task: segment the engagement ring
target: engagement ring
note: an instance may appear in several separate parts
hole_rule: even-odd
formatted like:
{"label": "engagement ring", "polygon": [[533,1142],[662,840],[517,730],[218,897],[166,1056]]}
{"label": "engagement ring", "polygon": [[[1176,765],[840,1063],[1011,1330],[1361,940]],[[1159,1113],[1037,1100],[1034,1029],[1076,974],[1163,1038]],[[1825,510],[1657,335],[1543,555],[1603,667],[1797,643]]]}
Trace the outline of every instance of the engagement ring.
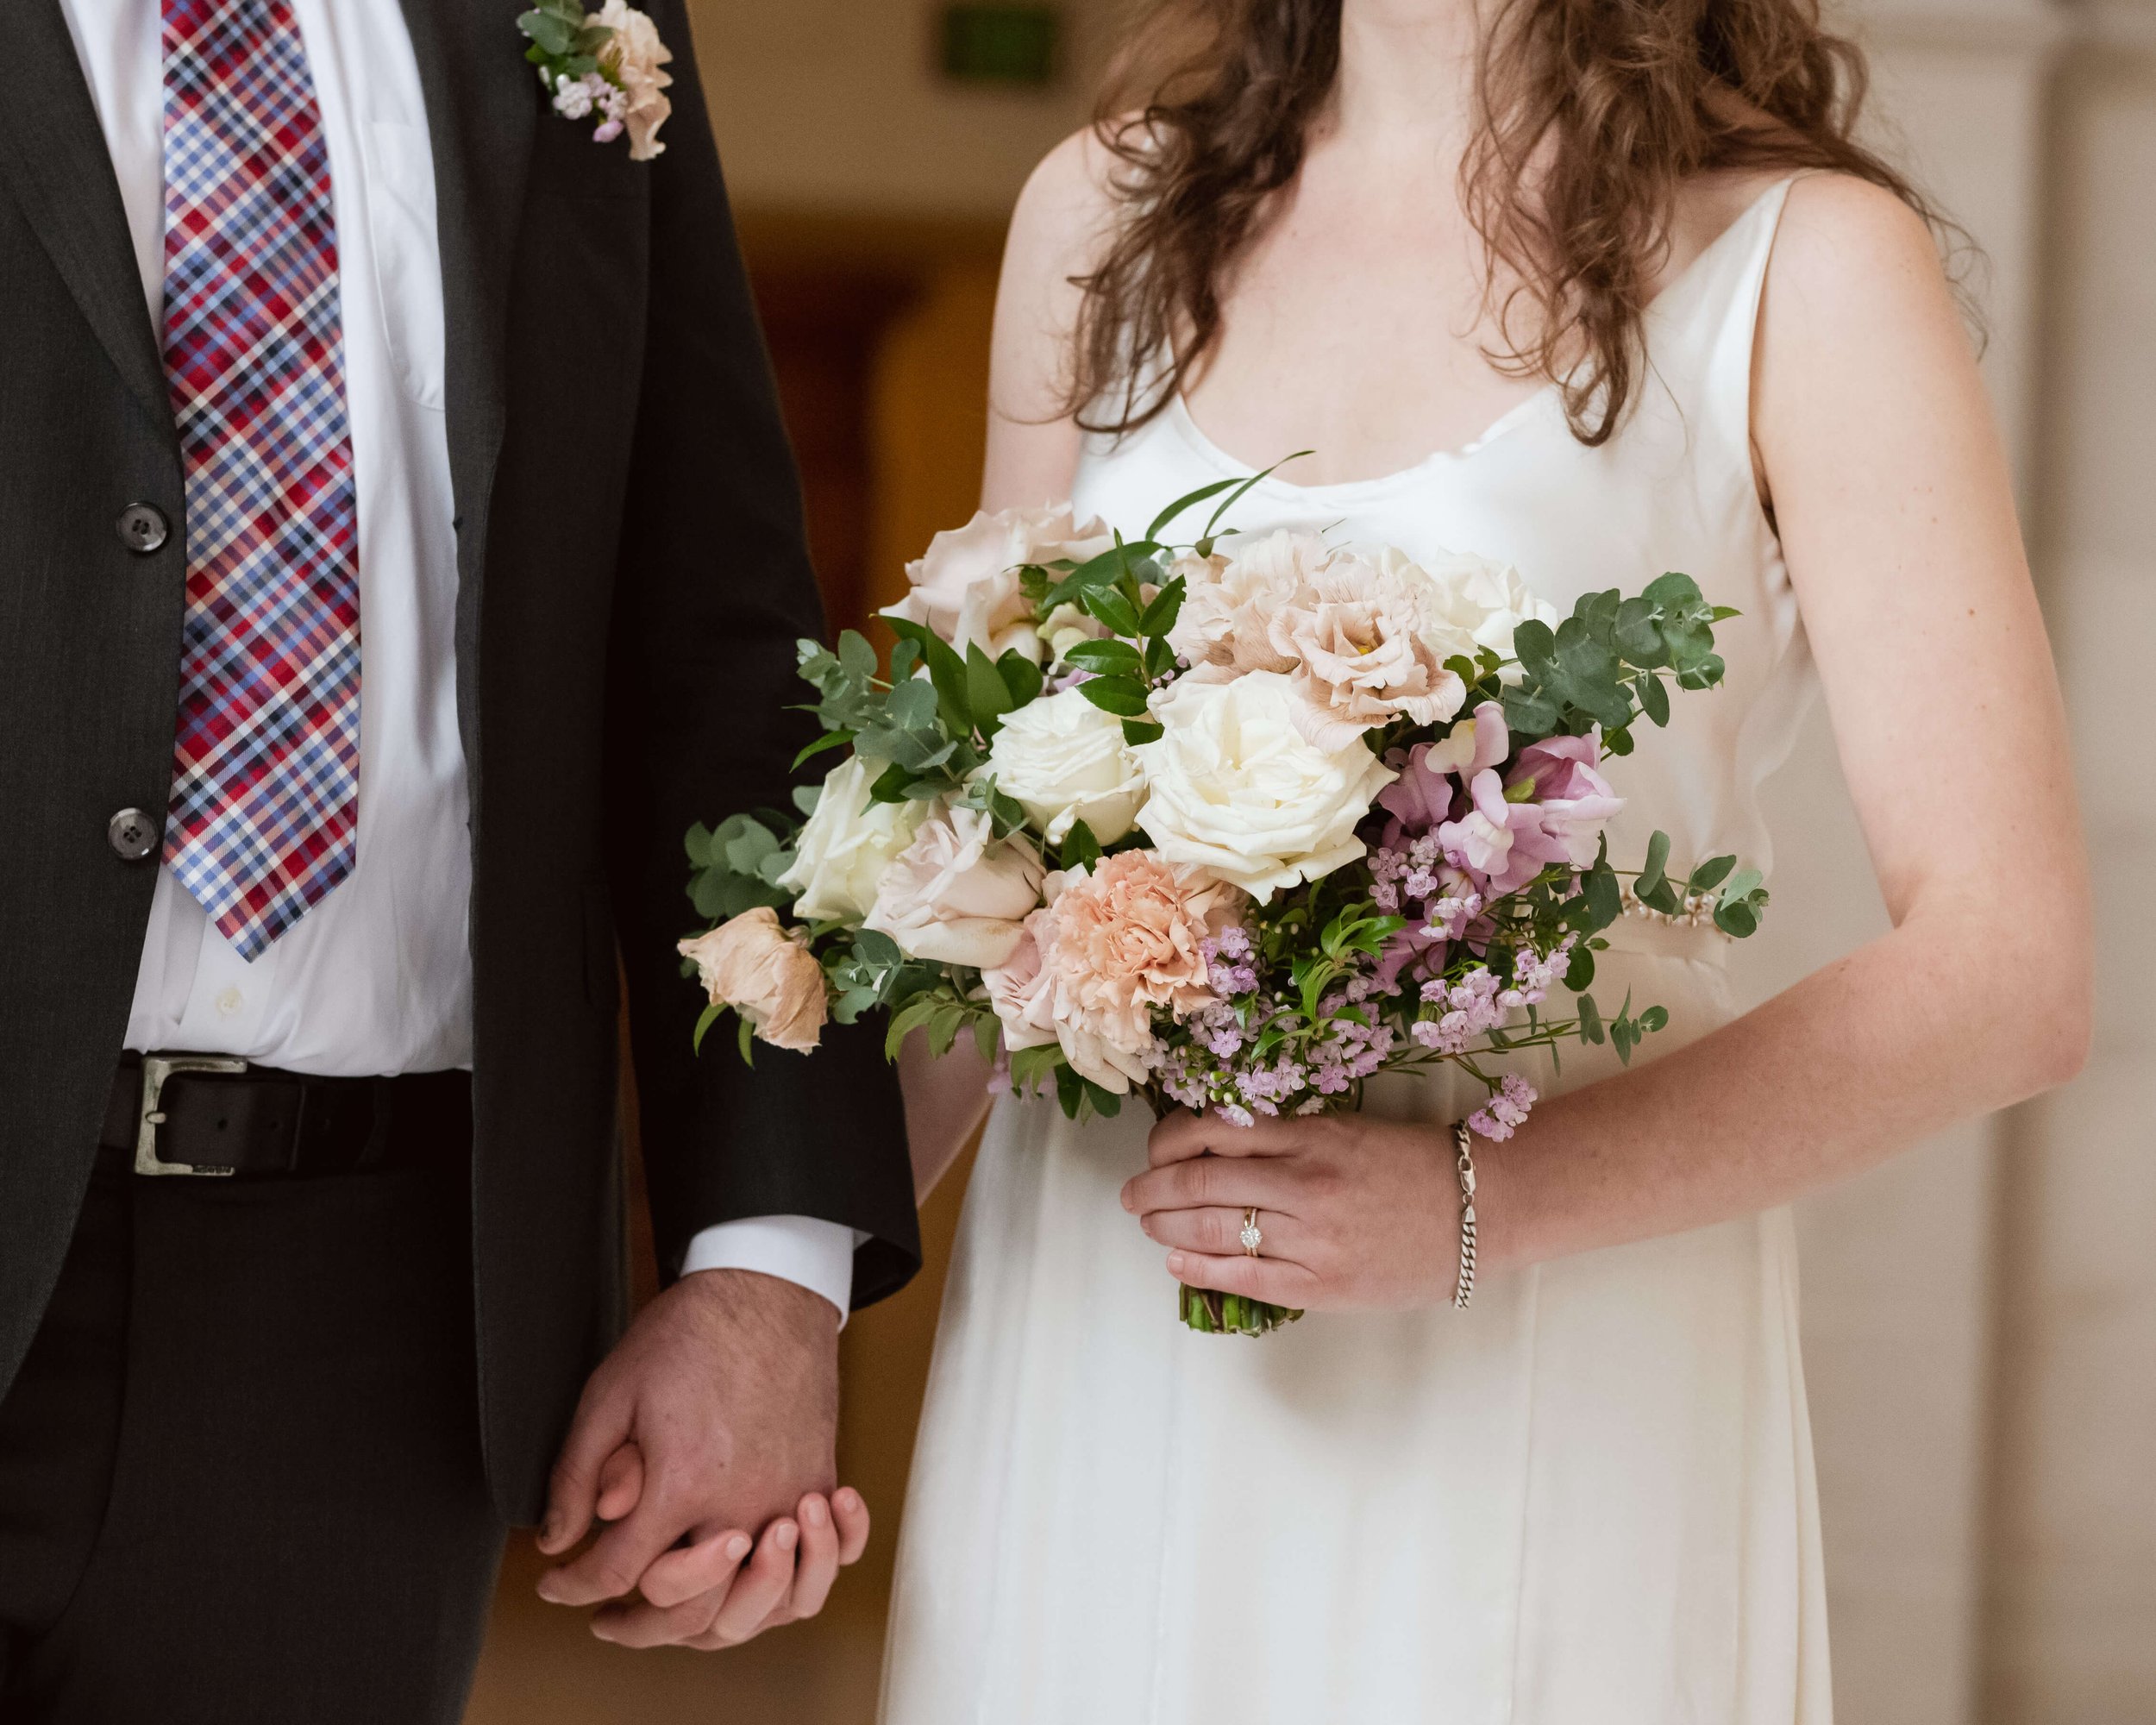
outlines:
{"label": "engagement ring", "polygon": [[1239,1234],[1240,1242],[1246,1255],[1255,1258],[1259,1256],[1263,1236],[1257,1220],[1257,1211],[1254,1207],[1245,1210],[1244,1225]]}

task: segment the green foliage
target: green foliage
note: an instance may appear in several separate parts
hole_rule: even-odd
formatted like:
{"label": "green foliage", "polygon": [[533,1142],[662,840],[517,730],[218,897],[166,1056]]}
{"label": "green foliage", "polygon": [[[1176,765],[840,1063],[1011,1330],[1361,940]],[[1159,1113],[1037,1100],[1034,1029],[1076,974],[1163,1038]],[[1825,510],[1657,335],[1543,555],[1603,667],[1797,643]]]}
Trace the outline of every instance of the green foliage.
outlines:
{"label": "green foliage", "polygon": [[1614,588],[1581,596],[1571,616],[1552,627],[1536,619],[1522,623],[1514,633],[1514,650],[1521,674],[1509,685],[1489,673],[1468,680],[1478,686],[1470,699],[1500,699],[1516,743],[1557,735],[1578,735],[1598,724],[1612,754],[1627,755],[1634,746],[1630,727],[1642,716],[1658,727],[1667,724],[1670,712],[1667,681],[1688,690],[1713,687],[1723,678],[1724,662],[1714,651],[1713,624],[1736,612],[1708,605],[1689,576],[1669,572],[1637,597],[1626,599]]}
{"label": "green foliage", "polygon": [[610,66],[603,63],[604,51],[616,33],[610,28],[586,24],[582,0],[537,0],[537,4],[517,17],[517,28],[531,41],[524,57],[545,75],[549,91],[561,79],[576,80],[595,71],[618,86],[620,80]]}
{"label": "green foliage", "polygon": [[784,907],[792,896],[774,883],[793,862],[790,837],[782,838],[780,829],[787,825],[774,813],[767,820],[748,813],[729,817],[715,831],[698,824],[684,838],[693,871],[687,892],[699,913],[711,922],[723,921],[758,906]]}

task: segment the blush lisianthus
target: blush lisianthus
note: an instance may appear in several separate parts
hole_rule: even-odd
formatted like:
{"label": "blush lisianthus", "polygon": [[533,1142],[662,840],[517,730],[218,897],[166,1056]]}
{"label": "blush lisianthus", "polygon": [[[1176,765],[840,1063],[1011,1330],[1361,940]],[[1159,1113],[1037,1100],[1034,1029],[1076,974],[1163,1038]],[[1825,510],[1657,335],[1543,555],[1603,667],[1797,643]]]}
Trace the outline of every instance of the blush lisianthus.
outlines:
{"label": "blush lisianthus", "polygon": [[1069,505],[977,512],[965,527],[937,533],[923,557],[907,565],[911,592],[883,614],[923,624],[961,650],[978,644],[992,659],[1013,648],[1037,662],[1044,653],[1037,624],[1023,591],[1019,571],[1024,565],[1087,561],[1112,547],[1112,536],[1098,519],[1078,525]]}
{"label": "blush lisianthus", "polygon": [[762,1040],[788,1051],[805,1052],[817,1047],[828,1008],[822,967],[806,944],[804,932],[784,927],[772,907],[757,906],[703,935],[680,942],[677,950],[696,964],[709,1001],[736,1010]]}
{"label": "blush lisianthus", "polygon": [[1044,871],[1036,850],[1022,835],[998,841],[989,816],[968,807],[943,807],[926,817],[909,845],[887,865],[864,926],[890,936],[906,957],[985,969],[1003,963],[1018,944],[1025,919],[1038,903]]}
{"label": "blush lisianthus", "polygon": [[1289,672],[1297,659],[1275,644],[1270,631],[1274,618],[1305,585],[1308,575],[1328,562],[1334,554],[1317,535],[1282,530],[1264,535],[1241,547],[1232,558],[1216,554],[1201,559],[1190,554],[1175,561],[1168,574],[1186,582],[1185,599],[1167,637],[1172,649],[1190,668],[1189,678],[1200,682],[1222,682],[1252,671]]}
{"label": "blush lisianthus", "polygon": [[1429,639],[1435,624],[1434,585],[1422,571],[1389,549],[1376,561],[1343,553],[1307,571],[1301,583],[1269,618],[1269,639],[1275,652],[1293,663],[1291,675],[1299,700],[1295,722],[1305,737],[1321,749],[1341,749],[1367,731],[1403,717],[1425,725],[1451,718],[1464,702],[1465,687],[1458,674],[1445,668]]}
{"label": "blush lisianthus", "polygon": [[1202,867],[1264,902],[1283,888],[1319,877],[1365,854],[1356,828],[1393,774],[1357,737],[1338,750],[1320,749],[1303,737],[1294,720],[1298,700],[1288,675],[1258,670],[1219,684],[1184,679],[1155,699],[1153,714],[1164,728],[1161,737],[1134,750],[1146,775],[1149,793],[1137,821],[1165,861]]}

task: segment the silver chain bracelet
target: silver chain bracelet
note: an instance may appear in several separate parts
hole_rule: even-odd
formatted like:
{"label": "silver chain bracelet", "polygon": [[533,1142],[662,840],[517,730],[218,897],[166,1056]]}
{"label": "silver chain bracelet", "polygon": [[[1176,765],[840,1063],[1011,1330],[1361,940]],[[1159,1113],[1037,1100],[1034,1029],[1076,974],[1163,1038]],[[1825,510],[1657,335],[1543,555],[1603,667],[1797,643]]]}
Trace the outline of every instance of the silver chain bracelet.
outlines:
{"label": "silver chain bracelet", "polygon": [[1476,1220],[1475,1208],[1476,1174],[1471,1151],[1471,1134],[1464,1120],[1454,1122],[1451,1130],[1457,1153],[1457,1166],[1462,1201],[1458,1272],[1453,1304],[1457,1309],[1466,1309],[1470,1304],[1475,1285]]}

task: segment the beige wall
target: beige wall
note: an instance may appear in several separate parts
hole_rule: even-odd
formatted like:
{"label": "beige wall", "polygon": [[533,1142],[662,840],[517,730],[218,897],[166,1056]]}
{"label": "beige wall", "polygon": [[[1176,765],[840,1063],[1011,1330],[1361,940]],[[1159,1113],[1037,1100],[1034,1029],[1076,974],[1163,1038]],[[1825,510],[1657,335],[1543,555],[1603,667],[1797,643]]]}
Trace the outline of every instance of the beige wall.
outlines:
{"label": "beige wall", "polygon": [[934,22],[939,9],[929,0],[690,0],[711,110],[737,200],[748,206],[920,216],[1001,216],[1038,158],[1087,117],[1089,72],[1107,34],[1100,0],[1070,4],[1064,78],[1050,91],[1020,91],[955,87],[934,72]]}

